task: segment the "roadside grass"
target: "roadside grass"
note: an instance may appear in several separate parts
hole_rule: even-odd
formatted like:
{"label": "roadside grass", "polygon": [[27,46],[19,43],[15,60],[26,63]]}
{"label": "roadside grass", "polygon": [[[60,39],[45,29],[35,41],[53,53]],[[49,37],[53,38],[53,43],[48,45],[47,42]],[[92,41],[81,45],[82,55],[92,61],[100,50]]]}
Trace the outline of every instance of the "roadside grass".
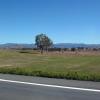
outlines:
{"label": "roadside grass", "polygon": [[62,78],[66,79],[81,80],[96,81],[100,81],[100,55],[89,55],[91,54],[83,55],[77,55],[75,54],[71,55],[53,54],[45,54],[41,55],[39,52],[33,51],[23,52],[11,50],[0,50],[0,73],[11,74],[25,75],[32,76],[50,77],[51,78]]}

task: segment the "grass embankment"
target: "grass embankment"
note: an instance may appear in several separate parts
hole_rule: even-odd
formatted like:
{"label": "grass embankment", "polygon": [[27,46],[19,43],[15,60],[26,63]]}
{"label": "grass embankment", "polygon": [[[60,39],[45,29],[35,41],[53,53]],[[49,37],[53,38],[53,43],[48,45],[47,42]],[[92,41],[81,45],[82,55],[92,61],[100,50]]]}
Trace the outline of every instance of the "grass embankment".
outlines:
{"label": "grass embankment", "polygon": [[82,80],[99,81],[100,81],[100,55],[96,54],[97,55],[88,54],[90,55],[86,54],[85,55],[83,54],[58,54],[53,53],[49,54],[44,54],[42,55],[38,53],[32,51],[26,52],[22,52],[11,50],[0,50],[0,73],[15,74],[23,75],[38,76],[46,77],[61,78],[69,79]]}

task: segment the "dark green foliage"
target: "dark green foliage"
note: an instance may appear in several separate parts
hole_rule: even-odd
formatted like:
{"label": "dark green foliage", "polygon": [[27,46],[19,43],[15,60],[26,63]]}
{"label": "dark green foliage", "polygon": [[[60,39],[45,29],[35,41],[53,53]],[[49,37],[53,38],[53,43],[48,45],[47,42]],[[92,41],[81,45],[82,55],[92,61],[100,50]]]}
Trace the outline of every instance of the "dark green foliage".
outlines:
{"label": "dark green foliage", "polygon": [[39,48],[41,51],[42,54],[44,49],[48,50],[48,49],[53,43],[49,37],[44,34],[41,34],[37,35],[35,39],[35,43],[38,49]]}

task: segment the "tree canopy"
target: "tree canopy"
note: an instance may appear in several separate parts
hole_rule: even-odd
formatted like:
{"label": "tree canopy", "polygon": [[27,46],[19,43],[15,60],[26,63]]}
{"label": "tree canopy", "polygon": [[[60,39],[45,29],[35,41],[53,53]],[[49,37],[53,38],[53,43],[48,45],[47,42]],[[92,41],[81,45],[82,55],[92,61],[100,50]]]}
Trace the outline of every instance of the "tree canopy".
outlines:
{"label": "tree canopy", "polygon": [[48,49],[53,43],[51,39],[45,34],[41,33],[42,34],[38,34],[35,39],[35,43],[38,49],[39,48],[41,51],[42,54],[44,49],[47,50],[48,50]]}

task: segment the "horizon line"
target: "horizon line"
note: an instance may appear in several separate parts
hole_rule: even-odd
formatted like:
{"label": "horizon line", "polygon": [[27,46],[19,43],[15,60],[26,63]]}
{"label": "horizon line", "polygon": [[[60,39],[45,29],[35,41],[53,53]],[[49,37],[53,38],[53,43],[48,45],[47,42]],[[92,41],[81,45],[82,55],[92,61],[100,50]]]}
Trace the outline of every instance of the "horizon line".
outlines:
{"label": "horizon line", "polygon": [[[78,43],[68,42],[64,43],[66,42],[62,43],[64,42],[58,42],[56,43],[52,43],[55,44],[82,44],[86,45],[84,44],[88,45],[92,45],[90,44],[95,45],[96,45],[100,44],[100,43],[80,43],[82,42]],[[22,42],[24,43],[12,42],[8,42],[4,43],[0,43],[0,45],[7,44],[36,44],[34,43],[26,43]]]}

